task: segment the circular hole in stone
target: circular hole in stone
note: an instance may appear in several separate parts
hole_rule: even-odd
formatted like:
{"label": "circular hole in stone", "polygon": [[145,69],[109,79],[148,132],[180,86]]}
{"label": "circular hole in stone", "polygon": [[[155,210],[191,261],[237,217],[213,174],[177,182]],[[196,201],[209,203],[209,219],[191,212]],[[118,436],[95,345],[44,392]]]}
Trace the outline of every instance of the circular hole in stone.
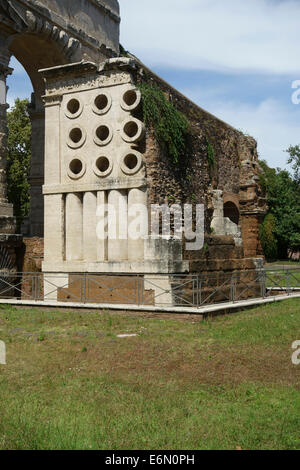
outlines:
{"label": "circular hole in stone", "polygon": [[98,110],[101,111],[105,110],[105,109],[108,105],[108,99],[106,95],[102,94],[100,95],[98,95],[95,100],[95,105]]}
{"label": "circular hole in stone", "polygon": [[69,135],[72,142],[76,144],[80,142],[83,136],[82,134],[82,130],[79,128],[75,128],[71,130]]}
{"label": "circular hole in stone", "polygon": [[81,172],[83,168],[83,164],[82,164],[81,160],[77,159],[75,159],[71,161],[69,167],[71,172],[75,175],[79,175]]}
{"label": "circular hole in stone", "polygon": [[98,127],[96,131],[96,135],[100,141],[105,142],[108,138],[110,134],[109,128],[107,126],[103,125],[99,127]]}
{"label": "circular hole in stone", "polygon": [[80,104],[78,100],[76,99],[71,99],[68,103],[67,105],[67,109],[70,114],[75,114],[79,111],[80,107]]}
{"label": "circular hole in stone", "polygon": [[102,173],[106,172],[109,168],[110,166],[110,162],[108,158],[104,156],[100,156],[96,161],[96,166],[98,170]]}
{"label": "circular hole in stone", "polygon": [[126,135],[130,138],[134,138],[138,133],[139,128],[138,127],[137,123],[133,121],[131,121],[127,123],[126,124],[124,127],[124,131]]}
{"label": "circular hole in stone", "polygon": [[129,106],[129,107],[134,105],[137,100],[137,94],[135,90],[129,90],[124,94],[123,99],[126,105]]}
{"label": "circular hole in stone", "polygon": [[129,170],[134,170],[138,164],[138,159],[136,155],[132,154],[127,154],[124,159],[124,163]]}

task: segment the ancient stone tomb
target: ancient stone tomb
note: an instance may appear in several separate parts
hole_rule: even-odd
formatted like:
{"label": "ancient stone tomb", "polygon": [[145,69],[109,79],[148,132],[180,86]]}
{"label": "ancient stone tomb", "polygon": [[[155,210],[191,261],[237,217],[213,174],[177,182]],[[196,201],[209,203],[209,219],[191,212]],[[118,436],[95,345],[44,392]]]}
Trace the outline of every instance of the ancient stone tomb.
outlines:
{"label": "ancient stone tomb", "polygon": [[[115,66],[115,61],[111,60],[101,71],[92,63],[82,63],[41,71],[46,81],[45,185],[43,189],[45,206],[45,248],[43,271],[49,273],[149,273],[184,272],[189,266],[183,263],[181,251],[174,264],[170,256],[170,248],[164,249],[168,240],[157,241],[143,238],[148,235],[147,186],[144,155],[139,149],[139,144],[145,137],[144,123],[131,114],[141,105],[141,93],[133,82],[130,71]],[[145,209],[140,215],[140,235],[131,237],[129,231],[131,219],[135,214],[132,210],[133,206],[140,206]],[[112,224],[107,223],[104,212],[106,205],[113,208]],[[170,242],[169,247],[175,246]]]}
{"label": "ancient stone tomb", "polygon": [[[154,199],[157,189],[163,191],[171,183],[181,205],[188,202],[189,192],[185,191],[181,180],[183,171],[176,171],[161,153],[153,140],[153,135],[146,130],[141,111],[142,96],[137,84],[137,76],[141,71],[137,63],[131,59],[109,59],[99,66],[91,62],[84,62],[41,70],[46,85],[45,104],[45,183],[43,189],[45,209],[45,247],[43,269],[45,276],[45,295],[56,300],[59,296],[56,287],[66,288],[71,278],[77,283],[76,273],[109,274],[144,274],[144,287],[155,278],[154,290],[162,289],[168,302],[172,303],[171,286],[173,274],[188,275],[192,273],[218,276],[223,266],[229,274],[239,270],[255,270],[258,265],[254,258],[246,260],[239,211],[234,203],[239,200],[238,195],[228,193],[224,199],[222,190],[210,183],[207,160],[198,154],[189,164],[195,175],[190,181],[189,186],[199,185],[198,201],[207,207],[206,223],[211,227],[202,227],[206,234],[206,249],[199,248],[197,252],[186,252],[183,240],[173,236],[152,236],[149,230],[150,203],[159,201]],[[131,234],[131,223],[136,214],[136,206],[146,209],[139,214],[139,236]],[[106,207],[113,208],[112,219],[107,219]],[[223,257],[228,263],[221,262]]]}

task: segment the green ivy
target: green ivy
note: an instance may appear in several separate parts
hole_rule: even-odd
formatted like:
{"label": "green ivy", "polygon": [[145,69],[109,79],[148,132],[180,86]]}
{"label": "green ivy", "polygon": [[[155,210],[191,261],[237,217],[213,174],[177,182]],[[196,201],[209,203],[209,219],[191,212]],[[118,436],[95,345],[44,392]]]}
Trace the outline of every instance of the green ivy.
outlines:
{"label": "green ivy", "polygon": [[128,57],[128,52],[120,43],[119,47],[120,53],[120,57]]}
{"label": "green ivy", "polygon": [[213,147],[208,138],[207,136],[206,139],[207,148],[208,156],[208,164],[210,169],[213,169],[215,165],[215,152]]}
{"label": "green ivy", "polygon": [[145,124],[148,128],[153,128],[158,144],[162,149],[166,149],[169,156],[174,164],[178,164],[183,159],[186,154],[187,138],[189,127],[188,121],[184,115],[176,109],[174,105],[166,97],[159,87],[144,82],[137,85],[142,93],[143,103],[143,117]]}
{"label": "green ivy", "polygon": [[268,214],[265,218],[263,223],[261,224],[259,232],[260,236],[260,239],[265,255],[268,260],[272,260],[277,258],[277,242],[275,236],[275,232],[276,222],[275,218],[272,214]]}

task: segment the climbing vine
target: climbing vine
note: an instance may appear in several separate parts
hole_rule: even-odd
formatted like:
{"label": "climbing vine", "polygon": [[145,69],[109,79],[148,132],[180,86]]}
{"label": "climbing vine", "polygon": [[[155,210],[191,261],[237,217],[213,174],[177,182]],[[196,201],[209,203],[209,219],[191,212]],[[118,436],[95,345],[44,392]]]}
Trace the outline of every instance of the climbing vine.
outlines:
{"label": "climbing vine", "polygon": [[119,47],[120,51],[120,57],[128,57],[128,52],[120,43]]}
{"label": "climbing vine", "polygon": [[215,165],[215,152],[213,147],[208,138],[207,136],[206,139],[207,148],[208,156],[208,164],[210,169],[213,169]]}
{"label": "climbing vine", "polygon": [[265,255],[268,260],[272,260],[277,258],[277,241],[275,236],[276,228],[276,220],[273,214],[269,213],[265,218],[263,223],[261,225],[259,231],[260,239]]}
{"label": "climbing vine", "polygon": [[143,118],[145,123],[148,128],[153,128],[157,141],[160,147],[166,149],[170,158],[175,165],[179,163],[184,157],[186,153],[187,141],[187,137],[189,129],[189,125],[188,121],[182,113],[177,110],[173,104],[166,97],[159,87],[144,82],[137,85],[142,93],[143,103]]}

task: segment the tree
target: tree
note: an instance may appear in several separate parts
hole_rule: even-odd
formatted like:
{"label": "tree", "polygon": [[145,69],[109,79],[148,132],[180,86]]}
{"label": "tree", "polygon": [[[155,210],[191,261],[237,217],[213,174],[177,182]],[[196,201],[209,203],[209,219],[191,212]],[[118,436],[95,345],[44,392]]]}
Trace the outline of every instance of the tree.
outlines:
{"label": "tree", "polygon": [[[269,208],[268,216],[270,213],[274,218],[275,224],[272,230],[277,243],[278,252],[279,258],[287,258],[287,253],[289,248],[295,248],[300,246],[300,195],[298,182],[292,178],[288,171],[279,169],[275,169],[269,168],[265,161],[259,162],[263,170],[261,177],[261,183],[267,194],[267,201]],[[261,244],[264,244],[263,239]]]}
{"label": "tree", "polygon": [[294,172],[294,178],[296,182],[300,184],[300,145],[295,145],[297,146],[290,146],[286,151],[290,156],[287,163],[292,165],[292,168]]}
{"label": "tree", "polygon": [[29,102],[27,99],[21,100],[17,98],[13,107],[7,114],[8,123],[7,162],[8,160],[7,175],[8,199],[14,206],[14,211],[17,221],[17,227],[19,231],[22,222],[29,212],[29,203],[30,197],[29,192],[30,186],[28,180],[30,168],[31,152],[31,123],[28,111],[28,106]]}
{"label": "tree", "polygon": [[273,214],[269,213],[265,218],[263,223],[260,227],[260,238],[262,246],[265,256],[268,260],[273,260],[277,259],[278,252],[277,247],[277,242],[275,234],[276,220]]}

